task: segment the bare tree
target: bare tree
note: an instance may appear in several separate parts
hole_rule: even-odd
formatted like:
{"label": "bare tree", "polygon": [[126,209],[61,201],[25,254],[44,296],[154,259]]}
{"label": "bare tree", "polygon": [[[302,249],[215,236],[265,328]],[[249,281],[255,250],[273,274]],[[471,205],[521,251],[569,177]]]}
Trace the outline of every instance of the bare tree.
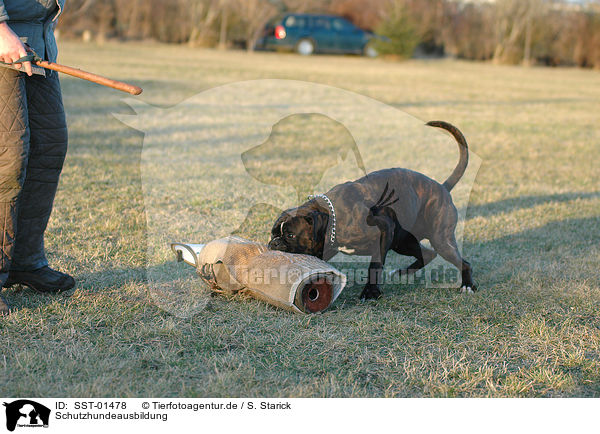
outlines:
{"label": "bare tree", "polygon": [[496,3],[496,45],[493,57],[494,62],[499,63],[516,63],[520,61],[528,63],[531,61],[532,37],[534,22],[544,15],[545,7],[544,0],[498,0]]}
{"label": "bare tree", "polygon": [[215,34],[215,25],[220,15],[222,4],[221,0],[187,0],[189,15],[190,31],[188,41],[189,46],[194,46],[208,43],[209,35]]}
{"label": "bare tree", "polygon": [[115,16],[115,5],[113,1],[104,1],[93,5],[98,17],[97,34],[96,39],[98,44],[103,44],[112,30],[110,25]]}
{"label": "bare tree", "polygon": [[455,0],[168,0],[70,0],[59,24],[63,37],[80,37],[83,33],[94,34],[99,42],[112,37],[126,39],[149,38],[164,42],[216,46],[226,48],[230,40],[244,42],[248,50],[252,50],[267,21],[280,12],[334,13],[347,17],[362,28],[373,29],[400,10],[417,32],[423,49],[428,44],[434,48],[444,47],[445,51],[464,58],[481,60],[492,59],[496,62],[529,64],[539,62],[551,65],[568,64],[600,68],[600,2],[589,2],[586,6],[555,0],[498,0],[492,3],[482,2],[459,2]]}
{"label": "bare tree", "polygon": [[244,34],[247,52],[253,51],[256,43],[262,32],[267,22],[277,14],[278,10],[273,4],[266,0],[233,0],[235,9],[242,25],[244,29]]}
{"label": "bare tree", "polygon": [[445,52],[460,58],[480,60],[487,60],[492,58],[496,44],[496,40],[493,28],[495,14],[493,5],[483,5],[469,4],[463,6],[456,4],[446,4],[445,18],[446,22],[443,31],[442,36]]}
{"label": "bare tree", "polygon": [[231,12],[230,10],[231,6],[231,0],[220,0],[220,15],[219,34],[219,38],[218,47],[221,51],[227,48],[227,37],[229,16]]}
{"label": "bare tree", "polygon": [[283,8],[287,11],[301,13],[322,13],[328,11],[333,0],[283,0],[281,1]]}
{"label": "bare tree", "polygon": [[368,29],[374,29],[381,20],[380,9],[381,4],[388,0],[374,0],[370,1],[360,0],[333,0],[329,7],[329,12],[342,16],[360,27]]}

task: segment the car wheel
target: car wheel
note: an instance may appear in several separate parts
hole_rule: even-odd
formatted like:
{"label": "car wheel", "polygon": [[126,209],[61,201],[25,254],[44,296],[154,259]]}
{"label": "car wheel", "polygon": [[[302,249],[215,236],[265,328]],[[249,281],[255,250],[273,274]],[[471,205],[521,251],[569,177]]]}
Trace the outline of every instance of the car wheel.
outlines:
{"label": "car wheel", "polygon": [[377,50],[373,45],[373,44],[370,43],[366,45],[365,46],[363,50],[363,55],[370,58],[374,58],[378,56],[379,54]]}
{"label": "car wheel", "polygon": [[302,39],[297,43],[296,48],[296,52],[301,55],[309,55],[313,54],[315,50],[315,46],[313,41],[309,39]]}

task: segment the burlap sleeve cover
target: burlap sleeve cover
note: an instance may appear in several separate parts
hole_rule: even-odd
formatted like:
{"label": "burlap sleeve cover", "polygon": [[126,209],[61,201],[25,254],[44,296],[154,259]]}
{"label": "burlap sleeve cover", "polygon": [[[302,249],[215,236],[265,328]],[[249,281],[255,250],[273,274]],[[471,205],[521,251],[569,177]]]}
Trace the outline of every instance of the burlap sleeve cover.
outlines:
{"label": "burlap sleeve cover", "polygon": [[320,312],[328,308],[342,291],[346,283],[346,276],[325,262],[315,257],[269,250],[264,245],[233,236],[210,242],[204,246],[198,256],[196,263],[200,276],[208,282],[214,290],[229,292],[244,291],[257,298],[279,307],[297,312],[312,313]]}

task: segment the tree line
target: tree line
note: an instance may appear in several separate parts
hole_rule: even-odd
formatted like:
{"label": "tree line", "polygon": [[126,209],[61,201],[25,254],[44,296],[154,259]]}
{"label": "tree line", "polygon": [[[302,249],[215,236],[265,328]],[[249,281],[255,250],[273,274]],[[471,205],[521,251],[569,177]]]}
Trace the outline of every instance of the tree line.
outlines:
{"label": "tree line", "polygon": [[600,0],[478,0],[183,0],[69,0],[59,28],[62,35],[69,37],[82,37],[100,42],[113,38],[124,40],[152,39],[163,42],[222,48],[241,47],[252,50],[267,23],[276,17],[288,12],[329,13],[344,16],[361,27],[389,37],[388,47],[382,47],[382,51],[402,57],[416,55],[445,55],[474,60],[491,60],[498,63],[519,64],[571,65],[600,68]]}

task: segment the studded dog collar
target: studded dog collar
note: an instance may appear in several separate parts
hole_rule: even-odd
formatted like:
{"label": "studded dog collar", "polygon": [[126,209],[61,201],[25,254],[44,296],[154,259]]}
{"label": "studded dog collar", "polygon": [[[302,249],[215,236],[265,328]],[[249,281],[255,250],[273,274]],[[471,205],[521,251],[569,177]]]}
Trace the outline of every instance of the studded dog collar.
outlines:
{"label": "studded dog collar", "polygon": [[331,216],[332,220],[330,236],[330,242],[334,245],[336,238],[336,218],[335,209],[331,201],[326,194],[319,194],[317,195],[309,195],[308,198],[311,199],[322,198],[326,203],[330,211]]}

